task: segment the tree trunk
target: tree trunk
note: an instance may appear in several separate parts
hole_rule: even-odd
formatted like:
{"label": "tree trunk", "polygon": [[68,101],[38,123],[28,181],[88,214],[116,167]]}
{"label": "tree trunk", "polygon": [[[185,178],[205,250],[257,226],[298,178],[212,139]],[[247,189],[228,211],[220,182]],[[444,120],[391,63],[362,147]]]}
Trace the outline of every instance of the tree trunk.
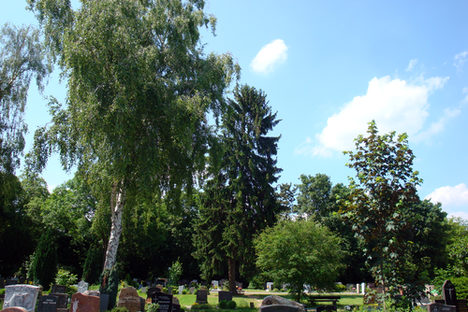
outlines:
{"label": "tree trunk", "polygon": [[109,240],[106,252],[104,266],[104,270],[109,270],[115,265],[117,256],[117,252],[120,238],[122,230],[122,218],[125,196],[125,192],[122,185],[124,183],[120,183],[113,187],[111,198],[111,207],[112,211],[111,222],[111,228]]}
{"label": "tree trunk", "polygon": [[234,294],[237,294],[236,283],[235,277],[236,269],[236,264],[234,259],[232,258],[228,258],[228,273],[229,287],[230,291]]}

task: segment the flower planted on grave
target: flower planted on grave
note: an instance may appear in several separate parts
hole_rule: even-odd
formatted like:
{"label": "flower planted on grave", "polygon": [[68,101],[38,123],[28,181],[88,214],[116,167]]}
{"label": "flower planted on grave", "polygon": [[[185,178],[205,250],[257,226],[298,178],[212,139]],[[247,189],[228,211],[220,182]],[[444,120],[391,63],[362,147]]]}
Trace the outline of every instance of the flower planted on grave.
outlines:
{"label": "flower planted on grave", "polygon": [[150,303],[145,305],[145,312],[157,312],[159,308],[159,304],[157,303]]}

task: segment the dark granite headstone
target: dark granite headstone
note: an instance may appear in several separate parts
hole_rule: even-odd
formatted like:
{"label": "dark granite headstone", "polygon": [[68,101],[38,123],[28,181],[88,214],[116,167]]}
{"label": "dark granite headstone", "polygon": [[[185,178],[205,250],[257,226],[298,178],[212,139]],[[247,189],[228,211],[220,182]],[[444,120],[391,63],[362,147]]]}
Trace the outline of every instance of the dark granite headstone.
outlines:
{"label": "dark granite headstone", "polygon": [[208,292],[209,291],[200,289],[197,291],[196,298],[196,303],[201,304],[206,304],[208,303],[207,298]]}
{"label": "dark granite headstone", "polygon": [[154,293],[154,294],[151,298],[152,303],[158,303],[159,305],[158,311],[161,312],[172,312],[173,306],[173,295],[157,292],[158,293]]}
{"label": "dark granite headstone", "polygon": [[456,305],[457,301],[455,286],[449,281],[451,280],[446,280],[443,285],[442,288],[442,295],[446,305]]}
{"label": "dark granite headstone", "polygon": [[153,298],[156,293],[160,293],[161,291],[162,290],[158,287],[152,287],[147,290],[147,298]]}
{"label": "dark granite headstone", "polygon": [[101,292],[99,296],[100,298],[100,312],[106,311],[108,310],[109,302],[109,298],[110,298],[109,294],[102,293]]}
{"label": "dark granite headstone", "polygon": [[46,295],[48,296],[43,296],[38,299],[38,307],[37,311],[40,312],[55,312],[57,311],[57,307],[58,297],[57,297],[53,295]]}
{"label": "dark granite headstone", "polygon": [[218,294],[219,298],[219,302],[224,301],[231,301],[233,297],[233,294],[229,291],[219,291]]}
{"label": "dark granite headstone", "polygon": [[61,285],[53,285],[51,291],[51,293],[67,293],[67,286]]}
{"label": "dark granite headstone", "polygon": [[448,305],[440,303],[430,303],[430,304],[426,306],[428,312],[456,312],[456,307],[451,305]]}
{"label": "dark granite headstone", "polygon": [[50,295],[57,297],[57,309],[67,309],[68,303],[68,294],[62,293],[50,293]]}

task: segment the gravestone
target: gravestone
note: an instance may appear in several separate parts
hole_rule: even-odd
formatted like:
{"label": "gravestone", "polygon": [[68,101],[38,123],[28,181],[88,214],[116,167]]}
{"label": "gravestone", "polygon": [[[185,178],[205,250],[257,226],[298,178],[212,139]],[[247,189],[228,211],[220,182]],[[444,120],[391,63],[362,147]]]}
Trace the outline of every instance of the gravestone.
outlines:
{"label": "gravestone", "polygon": [[8,308],[2,309],[0,312],[27,312],[27,310],[23,308],[19,307],[10,307]]}
{"label": "gravestone", "polygon": [[264,298],[261,304],[260,308],[260,312],[304,312],[305,310],[303,305],[294,301],[283,298],[282,297],[273,295],[274,296],[268,296]]}
{"label": "gravestone", "polygon": [[100,298],[95,296],[87,295],[79,293],[76,293],[72,295],[71,303],[70,312],[99,312],[100,310]]}
{"label": "gravestone", "polygon": [[57,312],[67,312],[68,310],[67,305],[68,307],[68,294],[60,293],[50,293],[50,295],[57,297],[57,302],[56,309],[57,307]]}
{"label": "gravestone", "polygon": [[219,281],[217,280],[213,280],[211,283],[213,288],[217,288],[215,289],[219,288]]}
{"label": "gravestone", "polygon": [[449,281],[451,280],[446,280],[443,285],[442,288],[442,293],[443,299],[446,305],[455,305],[457,304],[457,300],[455,286]]}
{"label": "gravestone", "polygon": [[156,293],[160,293],[161,291],[162,290],[158,287],[152,287],[147,290],[147,298],[153,298]]}
{"label": "gravestone", "polygon": [[428,312],[456,312],[456,307],[451,305],[447,305],[442,303],[438,303],[436,301],[435,303],[431,303],[426,306]]}
{"label": "gravestone", "polygon": [[88,290],[89,284],[86,282],[82,280],[78,283],[77,287],[78,285],[77,290],[77,292],[82,293],[83,293]]}
{"label": "gravestone", "polygon": [[267,292],[268,291],[272,291],[273,285],[275,283],[271,282],[267,282],[266,285]]}
{"label": "gravestone", "polygon": [[219,302],[224,301],[231,301],[233,298],[233,294],[229,291],[219,291],[218,294],[219,298],[218,299]]}
{"label": "gravestone", "polygon": [[37,311],[40,312],[55,312],[57,311],[57,307],[58,297],[57,297],[53,295],[49,295],[45,296],[41,296],[38,300],[38,307]]}
{"label": "gravestone", "polygon": [[105,293],[101,293],[99,294],[100,302],[100,312],[103,312],[108,310],[110,295]]}
{"label": "gravestone", "polygon": [[159,305],[158,312],[172,312],[173,304],[173,295],[167,294],[165,294],[161,292],[155,292],[151,298],[151,302],[154,303],[158,303]]}
{"label": "gravestone", "polygon": [[5,297],[3,307],[4,309],[10,307],[20,307],[25,308],[28,312],[33,312],[35,308],[37,299],[41,287],[29,285],[19,285],[13,285],[5,286]]}
{"label": "gravestone", "polygon": [[53,285],[51,289],[50,293],[67,293],[67,286],[61,285]]}
{"label": "gravestone", "polygon": [[180,303],[178,299],[179,298],[173,297],[172,302],[172,312],[180,312]]}
{"label": "gravestone", "polygon": [[208,303],[207,298],[208,292],[209,291],[200,289],[197,291],[196,298],[196,303],[201,304],[206,304]]}
{"label": "gravestone", "polygon": [[119,297],[117,306],[120,307],[125,307],[131,312],[143,311],[145,310],[141,310],[141,301],[135,288],[131,287],[127,287],[120,290]]}
{"label": "gravestone", "polygon": [[185,285],[181,285],[179,286],[178,287],[178,294],[181,295],[183,294],[184,286]]}
{"label": "gravestone", "polygon": [[190,287],[189,289],[189,293],[192,294],[194,294],[195,290],[196,290],[195,287]]}

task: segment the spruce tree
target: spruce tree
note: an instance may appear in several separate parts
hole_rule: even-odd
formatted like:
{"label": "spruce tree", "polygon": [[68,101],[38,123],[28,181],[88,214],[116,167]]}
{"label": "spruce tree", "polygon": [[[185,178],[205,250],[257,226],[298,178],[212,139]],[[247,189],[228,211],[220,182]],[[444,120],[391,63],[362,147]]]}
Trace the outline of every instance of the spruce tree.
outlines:
{"label": "spruce tree", "polygon": [[220,142],[211,154],[210,174],[200,201],[200,217],[196,227],[195,243],[197,250],[195,255],[201,263],[201,270],[207,278],[213,274],[218,273],[228,264],[228,274],[230,291],[235,291],[235,282],[237,270],[245,277],[251,276],[254,269],[254,251],[252,237],[267,226],[274,224],[280,208],[272,184],[276,182],[280,171],[276,160],[278,137],[267,135],[277,123],[276,113],[272,113],[264,93],[248,85],[234,90],[234,99],[229,99],[227,109],[223,115]]}

